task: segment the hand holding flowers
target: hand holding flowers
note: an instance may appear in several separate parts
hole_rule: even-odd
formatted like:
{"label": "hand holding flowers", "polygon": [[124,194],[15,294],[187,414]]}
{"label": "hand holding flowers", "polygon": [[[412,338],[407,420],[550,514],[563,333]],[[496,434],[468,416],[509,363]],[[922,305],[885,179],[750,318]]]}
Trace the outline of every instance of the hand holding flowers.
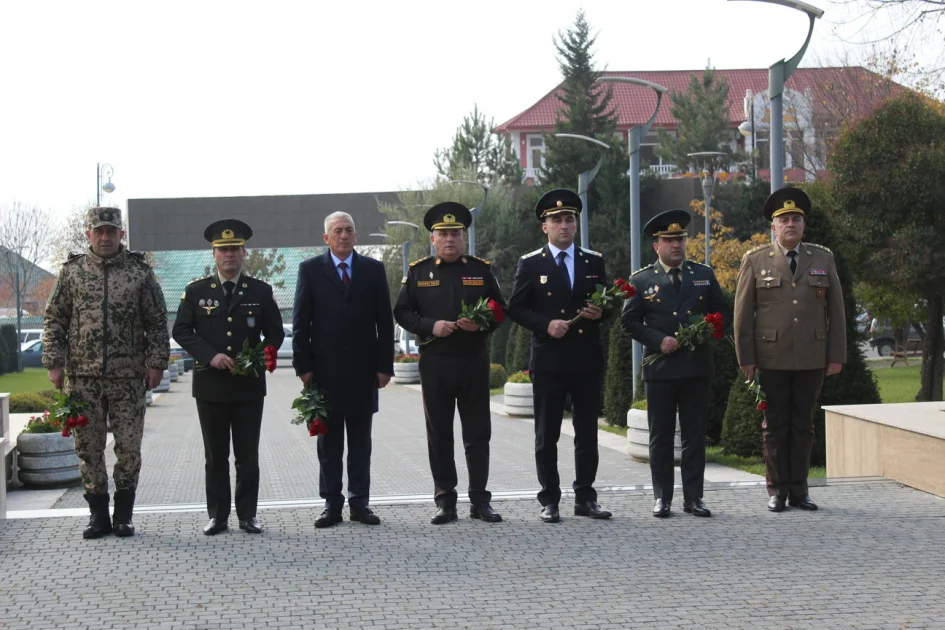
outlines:
{"label": "hand holding flowers", "polygon": [[456,321],[467,319],[480,330],[488,332],[498,327],[504,319],[504,313],[500,305],[493,299],[482,297],[473,305],[468,305],[463,301],[461,301],[461,311]]}
{"label": "hand holding flowers", "polygon": [[[622,278],[617,278],[614,283],[610,288],[605,288],[604,285],[598,284],[595,292],[588,301],[588,306],[593,306],[599,308],[602,316],[618,305],[622,305],[623,301],[632,297],[636,294],[635,288],[628,282]],[[587,317],[583,312],[568,322],[569,326],[577,323],[583,317]]]}
{"label": "hand holding flowers", "polygon": [[[678,350],[694,351],[697,346],[707,343],[711,340],[724,339],[724,316],[720,313],[710,313],[702,317],[692,317],[688,325],[679,324],[679,329],[675,334],[675,338],[678,344]],[[667,355],[664,351],[646,356],[643,361],[643,365],[651,365]]]}
{"label": "hand holding flowers", "polygon": [[292,409],[296,409],[296,416],[290,421],[294,424],[305,423],[311,437],[329,432],[325,423],[328,415],[329,408],[326,398],[313,380],[302,389],[300,396],[293,400]]}

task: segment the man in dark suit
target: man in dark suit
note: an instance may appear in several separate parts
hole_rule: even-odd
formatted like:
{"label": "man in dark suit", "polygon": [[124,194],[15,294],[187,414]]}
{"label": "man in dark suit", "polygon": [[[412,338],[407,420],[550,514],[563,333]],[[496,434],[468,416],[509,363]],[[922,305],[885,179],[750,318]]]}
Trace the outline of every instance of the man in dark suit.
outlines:
{"label": "man in dark suit", "polygon": [[270,285],[242,273],[246,242],[252,235],[252,229],[243,221],[224,219],[207,226],[203,236],[212,244],[216,271],[208,277],[190,283],[181,297],[172,336],[195,360],[193,388],[204,441],[206,464],[206,492],[210,521],[202,531],[208,536],[226,530],[231,502],[229,475],[229,442],[232,434],[236,473],[235,503],[240,528],[248,533],[259,533],[262,529],[256,517],[259,480],[258,449],[266,385],[265,374],[250,376],[232,374],[234,360],[246,340],[251,348],[260,343],[278,348],[285,337],[281,315]]}
{"label": "man in dark suit", "polygon": [[455,410],[458,406],[469,479],[470,518],[499,523],[503,519],[490,505],[491,493],[487,490],[491,425],[489,378],[490,365],[487,345],[488,333],[468,318],[458,317],[463,303],[472,306],[481,298],[490,298],[504,308],[504,302],[489,262],[463,253],[464,237],[473,217],[467,207],[455,202],[444,202],[431,207],[425,215],[424,226],[429,230],[436,254],[412,263],[405,278],[394,310],[395,318],[402,328],[421,337],[419,365],[430,463],[435,489],[434,499],[438,508],[430,523],[440,525],[457,520],[457,475],[454,457],[453,427]]}
{"label": "man in dark suit", "polygon": [[326,253],[303,262],[299,268],[293,320],[293,365],[304,386],[315,382],[325,395],[329,406],[328,432],[318,436],[317,450],[320,467],[319,492],[326,502],[324,510],[314,523],[317,528],[329,527],[342,520],[341,512],[345,502],[342,479],[345,432],[348,440],[348,501],[351,521],[374,525],[381,522],[369,507],[372,417],[378,410],[378,389],[387,385],[393,373],[393,319],[387,278],[383,263],[356,253],[357,234],[352,217],[348,213],[334,212],[325,219],[324,242],[330,247]]}
{"label": "man in dark suit", "polygon": [[[572,191],[559,188],[543,195],[534,210],[548,240],[547,245],[522,257],[517,268],[508,310],[510,318],[532,332],[529,371],[533,385],[537,474],[541,487],[538,498],[542,506],[540,520],[550,523],[559,522],[560,480],[557,468],[557,447],[567,396],[572,397],[576,478],[573,484],[575,495],[574,514],[599,519],[610,518],[611,512],[601,509],[593,486],[599,462],[597,437],[603,363],[603,350],[600,337],[600,321],[605,314],[597,307],[587,303],[599,283],[608,286],[602,254],[576,246],[577,216],[582,210],[581,198]],[[568,322],[577,315],[582,315],[573,325]]]}
{"label": "man in dark suit", "polygon": [[726,321],[730,319],[729,308],[711,268],[685,259],[687,227],[691,216],[683,209],[674,209],[659,214],[646,224],[643,233],[655,237],[654,248],[658,256],[658,261],[633,273],[630,280],[636,291],[636,295],[625,303],[622,318],[622,327],[646,348],[646,356],[663,353],[662,357],[643,368],[650,435],[650,465],[655,498],[654,516],[664,518],[670,515],[674,486],[674,437],[678,410],[682,444],[681,467],[685,512],[708,518],[712,514],[702,500],[705,462],[705,438],[710,389],[709,384],[713,366],[711,350],[707,344],[697,346],[694,351],[681,350],[675,335],[681,325],[688,325],[692,316],[702,318],[709,313],[722,313]]}

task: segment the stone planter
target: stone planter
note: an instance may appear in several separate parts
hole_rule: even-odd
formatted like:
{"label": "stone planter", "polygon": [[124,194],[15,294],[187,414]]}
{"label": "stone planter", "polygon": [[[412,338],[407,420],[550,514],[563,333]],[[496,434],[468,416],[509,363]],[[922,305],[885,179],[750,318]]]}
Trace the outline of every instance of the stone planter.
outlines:
{"label": "stone planter", "polygon": [[393,381],[396,383],[401,384],[420,383],[419,366],[419,362],[407,363],[398,363],[394,362],[394,374]]}
{"label": "stone planter", "polygon": [[153,394],[151,390],[147,390],[146,393],[146,405],[150,407],[153,403]]}
{"label": "stone planter", "polygon": [[504,404],[508,415],[534,417],[533,396],[533,387],[531,383],[506,383],[503,390],[504,396]]}
{"label": "stone planter", "polygon": [[[649,428],[646,410],[629,409],[627,416],[627,425],[628,453],[633,460],[643,462],[649,462]],[[674,463],[678,464],[681,459],[681,440],[679,419],[677,414],[674,441]]]}
{"label": "stone planter", "polygon": [[194,370],[194,359],[189,356],[183,358],[183,365],[185,373]]}
{"label": "stone planter", "polygon": [[177,362],[168,364],[168,371],[171,382],[175,382],[179,380],[180,369]]}
{"label": "stone planter", "polygon": [[63,438],[59,433],[20,433],[17,439],[18,462],[18,478],[27,488],[38,489],[70,486],[80,484],[79,459],[74,449],[74,437]]}
{"label": "stone planter", "polygon": [[158,386],[154,388],[153,392],[168,392],[170,389],[170,383],[171,383],[169,371],[165,370],[163,374],[162,380]]}

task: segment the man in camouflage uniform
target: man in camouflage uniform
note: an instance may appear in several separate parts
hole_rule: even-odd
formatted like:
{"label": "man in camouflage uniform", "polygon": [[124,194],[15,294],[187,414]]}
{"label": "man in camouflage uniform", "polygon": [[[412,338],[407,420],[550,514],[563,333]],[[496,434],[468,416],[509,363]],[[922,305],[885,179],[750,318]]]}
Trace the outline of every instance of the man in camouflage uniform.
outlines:
{"label": "man in camouflage uniform", "polygon": [[[132,514],[140,468],[146,390],[158,385],[169,360],[169,342],[166,309],[162,291],[143,254],[127,250],[120,242],[124,236],[119,208],[94,207],[88,211],[86,235],[91,247],[83,254],[72,254],[63,266],[45,312],[42,361],[54,386],[84,402],[89,424],[75,433],[75,445],[91,517],[82,537],[97,538],[114,531],[119,536],[133,536]],[[116,489],[113,522],[109,516],[108,478],[104,455],[108,420],[114,435],[116,460],[113,476]]]}

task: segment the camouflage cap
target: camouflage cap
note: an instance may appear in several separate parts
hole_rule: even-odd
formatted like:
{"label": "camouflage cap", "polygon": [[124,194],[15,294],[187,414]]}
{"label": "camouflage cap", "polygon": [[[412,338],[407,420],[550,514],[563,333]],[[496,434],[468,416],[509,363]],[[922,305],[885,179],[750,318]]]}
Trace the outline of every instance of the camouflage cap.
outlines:
{"label": "camouflage cap", "polygon": [[110,207],[92,207],[87,211],[86,224],[88,229],[94,229],[103,225],[110,225],[122,229],[122,224],[121,209]]}

